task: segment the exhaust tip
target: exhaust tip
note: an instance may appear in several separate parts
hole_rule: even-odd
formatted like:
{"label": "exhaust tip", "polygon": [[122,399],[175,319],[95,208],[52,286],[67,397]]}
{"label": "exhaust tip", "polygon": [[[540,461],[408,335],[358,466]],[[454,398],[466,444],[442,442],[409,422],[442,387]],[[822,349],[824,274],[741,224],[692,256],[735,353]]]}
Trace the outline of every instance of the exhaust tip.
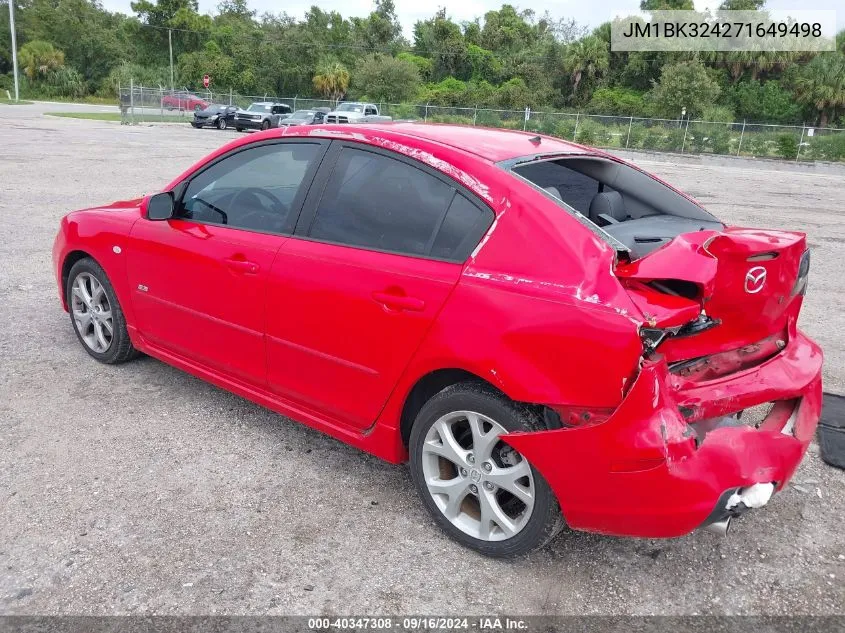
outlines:
{"label": "exhaust tip", "polygon": [[731,522],[732,517],[727,517],[725,519],[708,524],[702,528],[705,530],[723,537],[727,537]]}

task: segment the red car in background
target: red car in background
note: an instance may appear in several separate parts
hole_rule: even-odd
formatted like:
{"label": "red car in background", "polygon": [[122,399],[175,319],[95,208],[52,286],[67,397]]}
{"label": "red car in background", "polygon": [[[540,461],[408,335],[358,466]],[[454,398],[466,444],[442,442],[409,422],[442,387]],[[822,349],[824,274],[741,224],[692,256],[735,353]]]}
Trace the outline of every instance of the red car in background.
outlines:
{"label": "red car in background", "polygon": [[157,194],[68,214],[62,221],[52,254],[61,301],[86,352],[103,363],[126,362],[141,351],[394,463],[409,460],[413,482],[433,519],[454,539],[485,554],[508,557],[541,547],[566,523],[574,529],[639,537],[676,537],[703,526],[725,534],[731,518],[763,505],[790,480],[813,436],[821,406],[822,351],[795,326],[807,286],[809,253],[803,233],[726,227],[695,201],[632,165],[601,151],[530,133],[468,127],[398,123],[273,129],[234,141],[193,166]]}
{"label": "red car in background", "polygon": [[162,107],[170,110],[186,110],[201,111],[207,109],[211,103],[196,95],[188,92],[178,92],[162,97],[161,104]]}

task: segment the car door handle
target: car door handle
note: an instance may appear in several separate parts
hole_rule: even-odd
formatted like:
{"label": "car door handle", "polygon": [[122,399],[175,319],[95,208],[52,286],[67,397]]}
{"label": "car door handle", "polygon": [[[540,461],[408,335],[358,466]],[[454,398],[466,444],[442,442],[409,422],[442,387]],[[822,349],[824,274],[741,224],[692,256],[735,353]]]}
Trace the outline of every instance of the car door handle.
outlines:
{"label": "car door handle", "polygon": [[240,259],[226,258],[224,261],[229,268],[235,271],[248,274],[256,274],[259,270],[259,266],[253,262],[246,260]]}
{"label": "car door handle", "polygon": [[425,307],[425,303],[422,299],[384,292],[373,292],[372,297],[376,302],[389,309],[395,310],[416,311],[423,311]]}

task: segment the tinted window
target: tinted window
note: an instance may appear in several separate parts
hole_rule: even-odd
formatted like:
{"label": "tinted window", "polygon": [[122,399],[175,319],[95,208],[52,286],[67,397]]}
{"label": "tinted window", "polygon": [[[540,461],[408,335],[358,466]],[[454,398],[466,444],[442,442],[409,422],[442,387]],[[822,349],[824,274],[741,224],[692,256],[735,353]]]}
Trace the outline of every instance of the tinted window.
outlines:
{"label": "tinted window", "polygon": [[487,208],[483,210],[471,202],[461,194],[456,194],[447,214],[436,237],[430,255],[440,258],[463,260],[477,244],[483,234],[489,227],[493,219],[493,212]]}
{"label": "tinted window", "polygon": [[309,168],[320,152],[319,144],[288,143],[264,145],[244,150],[226,158],[202,172],[191,181],[184,194],[180,217],[208,223],[221,224],[237,228],[275,232],[282,232],[287,225],[288,216]]}
{"label": "tinted window", "polygon": [[422,255],[427,253],[431,240],[453,195],[453,189],[438,179],[411,165],[382,155],[346,147],[342,149],[322,196],[309,235],[314,238],[339,243],[407,254]]}

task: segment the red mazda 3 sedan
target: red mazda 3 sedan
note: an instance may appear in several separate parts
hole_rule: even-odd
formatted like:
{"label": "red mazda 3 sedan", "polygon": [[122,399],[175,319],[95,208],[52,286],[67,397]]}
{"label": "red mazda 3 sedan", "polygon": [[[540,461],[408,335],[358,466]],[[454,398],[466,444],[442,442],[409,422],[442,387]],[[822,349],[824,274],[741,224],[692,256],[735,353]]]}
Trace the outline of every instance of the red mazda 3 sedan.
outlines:
{"label": "red mazda 3 sedan", "polygon": [[432,518],[455,540],[486,554],[509,557],[547,544],[564,523],[577,530],[645,537],[675,537],[704,526],[724,533],[732,517],[762,506],[789,481],[813,436],[820,412],[822,352],[795,327],[807,285],[809,253],[802,233],[727,227],[688,196],[614,156],[546,136],[470,127],[397,123],[393,124],[288,127],[236,140],[199,162],[155,195],[71,213],[63,219],[52,253],[61,299],[84,350],[103,363],[122,363],[143,352],[394,463],[409,461],[413,481]]}

